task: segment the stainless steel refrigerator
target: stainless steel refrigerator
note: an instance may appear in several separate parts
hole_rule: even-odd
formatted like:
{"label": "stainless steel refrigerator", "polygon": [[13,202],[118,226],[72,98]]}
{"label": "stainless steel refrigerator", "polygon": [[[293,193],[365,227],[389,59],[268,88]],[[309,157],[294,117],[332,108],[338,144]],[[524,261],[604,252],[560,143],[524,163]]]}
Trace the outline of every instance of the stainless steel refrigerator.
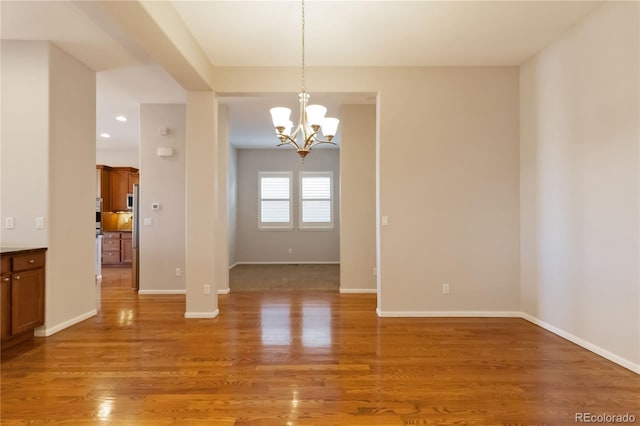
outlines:
{"label": "stainless steel refrigerator", "polygon": [[132,224],[132,287],[136,292],[139,288],[139,252],[140,254],[139,244],[140,210],[139,185],[134,183],[133,188]]}

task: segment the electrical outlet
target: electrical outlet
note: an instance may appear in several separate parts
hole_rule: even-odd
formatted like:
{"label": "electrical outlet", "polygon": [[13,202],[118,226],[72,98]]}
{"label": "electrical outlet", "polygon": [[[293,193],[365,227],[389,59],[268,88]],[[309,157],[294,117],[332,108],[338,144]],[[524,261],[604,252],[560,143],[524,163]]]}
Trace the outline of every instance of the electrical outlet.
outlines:
{"label": "electrical outlet", "polygon": [[45,228],[44,219],[44,217],[36,217],[35,220],[35,228],[41,230]]}
{"label": "electrical outlet", "polygon": [[373,269],[373,276],[377,276],[377,269],[375,266]]}
{"label": "electrical outlet", "polygon": [[181,276],[181,270],[180,268],[176,268],[175,270],[175,274],[177,277]]}
{"label": "electrical outlet", "polygon": [[292,254],[293,253],[293,249],[291,248],[289,248],[288,251],[289,254]]}
{"label": "electrical outlet", "polygon": [[203,287],[204,294],[210,294],[211,292],[211,286],[207,284],[206,283]]}
{"label": "electrical outlet", "polygon": [[448,295],[450,292],[450,285],[447,283],[443,283],[442,286],[442,294]]}
{"label": "electrical outlet", "polygon": [[5,220],[5,228],[8,229],[14,229],[14,217],[6,217]]}

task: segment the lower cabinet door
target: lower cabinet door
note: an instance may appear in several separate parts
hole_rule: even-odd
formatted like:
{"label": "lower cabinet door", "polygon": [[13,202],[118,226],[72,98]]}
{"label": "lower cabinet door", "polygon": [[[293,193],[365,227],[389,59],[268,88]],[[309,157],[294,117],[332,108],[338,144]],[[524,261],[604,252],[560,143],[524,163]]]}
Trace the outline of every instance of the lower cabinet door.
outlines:
{"label": "lower cabinet door", "polygon": [[12,310],[11,323],[11,330],[12,334],[17,334],[44,324],[44,269],[36,269],[20,272],[16,272],[12,275],[11,282],[11,306]]}
{"label": "lower cabinet door", "polygon": [[1,276],[0,284],[1,286],[1,315],[0,322],[1,338],[3,339],[11,334],[11,326],[10,328],[11,320],[11,279],[10,274],[6,274]]}

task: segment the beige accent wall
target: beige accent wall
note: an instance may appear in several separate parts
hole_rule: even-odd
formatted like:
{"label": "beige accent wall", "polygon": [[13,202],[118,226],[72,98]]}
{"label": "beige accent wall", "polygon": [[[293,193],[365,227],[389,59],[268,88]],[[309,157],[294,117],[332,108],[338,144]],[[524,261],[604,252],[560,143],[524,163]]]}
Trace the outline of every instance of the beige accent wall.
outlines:
{"label": "beige accent wall", "polygon": [[340,243],[340,291],[376,290],[376,278],[373,272],[376,267],[376,188],[375,184],[376,156],[376,105],[342,105],[340,114],[341,122],[340,174],[341,178],[340,185],[341,208],[340,213],[341,228]]}
{"label": "beige accent wall", "polygon": [[[46,246],[48,242],[48,231],[35,229],[35,217],[44,217],[48,221],[49,114],[49,44],[45,42],[13,41],[2,40],[1,45],[1,100],[0,181],[1,185],[0,198],[1,219],[0,230],[1,242],[3,246]],[[4,227],[6,217],[14,217],[14,229],[9,230]]]}
{"label": "beige accent wall", "polygon": [[96,164],[101,164],[116,167],[120,166],[125,167],[130,167],[139,168],[139,145],[130,149],[104,149],[96,151]]}
{"label": "beige accent wall", "polygon": [[635,2],[612,2],[604,5],[521,68],[521,262],[522,308],[524,312],[594,347],[609,353],[609,357],[640,372],[640,278],[638,268],[640,253],[639,141],[640,127],[639,5]]}
{"label": "beige accent wall", "polygon": [[[45,301],[45,325],[36,330],[37,336],[49,335],[95,314],[95,236],[94,232],[95,192],[95,113],[96,103],[95,72],[48,42],[2,41],[2,187],[2,217],[15,216],[16,229],[10,232],[3,231],[2,245],[32,246],[48,247],[47,256]],[[45,217],[45,230],[35,230],[35,216]],[[70,215],[75,226],[69,227]]]}
{"label": "beige accent wall", "polygon": [[[140,292],[185,290],[185,201],[186,133],[186,117],[185,104],[143,104],[140,108],[140,240],[139,248],[140,262]],[[174,155],[170,157],[157,157],[157,147],[173,147]],[[160,210],[154,211],[150,206],[156,202],[161,204]],[[161,135],[159,129],[168,127],[169,135]],[[151,219],[153,223],[150,227],[143,224],[146,218]],[[180,268],[183,272],[181,276],[176,276],[175,269]]]}
{"label": "beige accent wall", "polygon": [[[187,92],[187,147],[186,192],[186,259],[187,263],[186,288],[186,308],[185,317],[194,318],[207,318],[214,317],[218,314],[215,277],[215,254],[218,246],[227,247],[227,241],[218,239],[215,214],[217,205],[215,200],[217,180],[216,176],[217,152],[216,146],[218,119],[217,102],[213,92]],[[212,286],[210,294],[204,294],[204,285]],[[225,272],[228,277],[228,266],[225,265]]]}
{"label": "beige accent wall", "polygon": [[94,185],[96,148],[94,143],[96,131],[96,79],[95,72],[51,43],[50,47],[49,102],[49,159],[48,176],[49,236],[47,262],[44,334],[50,334],[66,323],[95,314],[96,304],[95,265],[95,192]]}
{"label": "beige accent wall", "polygon": [[[302,164],[298,155],[293,149],[283,147],[279,149],[238,149],[238,207],[236,252],[237,262],[339,262],[340,215],[339,185],[340,179],[339,160],[339,151],[335,149],[317,149],[312,151]],[[334,228],[330,230],[299,230],[299,175],[300,171],[332,171],[334,180]],[[262,171],[266,172],[277,171],[292,171],[292,207],[293,229],[279,230],[258,230],[258,204],[259,200],[258,175]],[[292,253],[287,252],[292,248]]]}

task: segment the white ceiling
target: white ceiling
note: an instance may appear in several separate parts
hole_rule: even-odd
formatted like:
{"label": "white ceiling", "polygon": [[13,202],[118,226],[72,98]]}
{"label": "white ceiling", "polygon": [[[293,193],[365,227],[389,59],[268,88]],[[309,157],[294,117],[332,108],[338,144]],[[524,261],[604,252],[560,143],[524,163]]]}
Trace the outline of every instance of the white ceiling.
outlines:
{"label": "white ceiling", "polygon": [[[543,48],[598,6],[602,2],[568,1],[395,1],[306,0],[306,57],[308,66],[417,66],[440,65],[518,65]],[[145,52],[91,1],[13,1],[1,0],[1,39],[26,40],[50,40],[97,72],[97,134],[108,131],[112,136],[107,142],[96,136],[98,149],[119,149],[136,146],[138,142],[139,105],[143,103],[185,103],[185,92],[160,66],[153,64]],[[300,66],[300,2],[291,0],[263,1],[226,0],[202,1],[170,0],[174,7],[203,49],[214,66]],[[289,106],[297,119],[297,98],[294,93],[254,96],[227,96],[221,100],[229,107],[231,141],[238,147],[273,147],[276,143],[268,111],[271,106]],[[371,94],[312,94],[312,103],[321,103],[329,108],[329,115],[338,115],[340,103],[374,103]],[[126,123],[117,122],[114,117],[121,113],[129,119]]]}
{"label": "white ceiling", "polygon": [[[597,6],[601,2],[565,1],[361,1],[330,1],[312,0],[306,2],[306,54],[308,66],[409,66],[460,65],[518,65],[547,45]],[[296,1],[194,1],[171,0],[175,8],[215,66],[296,66],[300,64],[301,36],[301,3]]]}

